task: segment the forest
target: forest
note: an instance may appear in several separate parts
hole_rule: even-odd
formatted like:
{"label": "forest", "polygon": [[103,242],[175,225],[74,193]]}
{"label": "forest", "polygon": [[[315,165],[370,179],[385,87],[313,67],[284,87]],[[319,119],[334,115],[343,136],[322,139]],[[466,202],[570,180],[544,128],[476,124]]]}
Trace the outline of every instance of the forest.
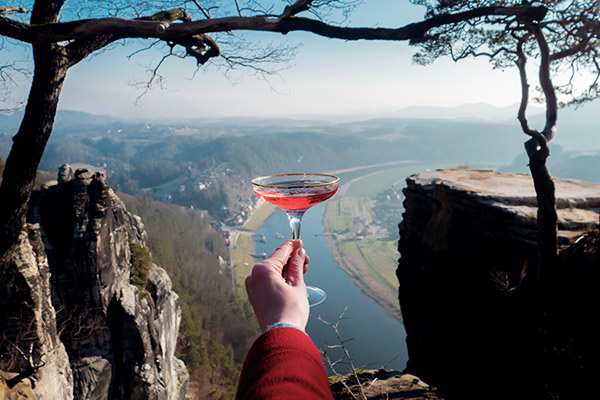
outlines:
{"label": "forest", "polygon": [[152,261],[166,270],[170,276],[182,310],[182,320],[179,336],[177,354],[185,363],[191,377],[190,390],[198,398],[233,398],[241,365],[251,343],[258,333],[258,328],[249,303],[238,296],[233,289],[230,276],[225,268],[219,268],[219,256],[225,258],[228,252],[221,237],[212,229],[207,219],[198,212],[175,205],[160,203],[147,198],[129,196],[121,193],[120,197],[125,201],[128,211],[141,217],[148,233]]}

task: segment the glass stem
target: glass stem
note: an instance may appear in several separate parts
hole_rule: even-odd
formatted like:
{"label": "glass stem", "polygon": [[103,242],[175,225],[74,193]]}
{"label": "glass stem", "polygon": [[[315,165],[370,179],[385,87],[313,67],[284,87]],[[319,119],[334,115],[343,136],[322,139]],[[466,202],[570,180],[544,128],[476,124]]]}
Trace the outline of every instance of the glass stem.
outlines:
{"label": "glass stem", "polygon": [[288,217],[291,230],[292,234],[292,239],[295,240],[300,239],[300,233],[302,217],[304,213],[304,211],[299,212],[297,211],[288,211],[290,212],[286,212]]}

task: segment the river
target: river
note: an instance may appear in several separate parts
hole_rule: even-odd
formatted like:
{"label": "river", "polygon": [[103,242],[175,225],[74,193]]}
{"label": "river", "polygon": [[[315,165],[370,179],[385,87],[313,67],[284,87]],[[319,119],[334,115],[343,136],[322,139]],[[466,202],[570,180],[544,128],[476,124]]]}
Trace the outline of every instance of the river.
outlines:
{"label": "river", "polygon": [[[389,317],[377,303],[362,293],[339,267],[326,243],[324,236],[315,236],[315,233],[321,233],[324,229],[322,221],[326,203],[322,203],[308,210],[303,219],[301,236],[306,250],[311,259],[305,279],[308,285],[316,286],[325,290],[328,297],[324,303],[311,309],[311,317],[306,330],[319,350],[326,349],[327,345],[340,345],[333,328],[314,318],[319,315],[326,321],[335,323],[347,307],[342,321],[337,325],[339,330],[356,368],[375,369],[382,367],[388,369],[403,370],[408,359],[405,341],[406,335],[403,324]],[[289,225],[285,213],[278,209],[257,232],[266,236],[266,243],[256,242],[256,253],[264,252],[269,254],[284,240],[275,238],[277,233],[289,237]],[[349,363],[345,360],[335,366],[336,372],[344,374],[350,371]],[[328,356],[333,362],[342,355],[341,349],[329,349]]]}

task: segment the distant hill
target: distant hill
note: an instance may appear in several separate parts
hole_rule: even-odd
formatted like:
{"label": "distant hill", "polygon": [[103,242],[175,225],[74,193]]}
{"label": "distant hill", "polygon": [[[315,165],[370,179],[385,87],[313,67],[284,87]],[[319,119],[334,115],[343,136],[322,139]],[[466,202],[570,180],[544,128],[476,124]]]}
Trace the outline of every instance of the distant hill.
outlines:
{"label": "distant hill", "polygon": [[[511,124],[516,124],[517,104],[505,107],[496,107],[482,102],[454,107],[416,106],[386,111],[356,110],[337,115],[313,114],[265,117],[225,117],[164,119],[160,122],[139,120],[135,118],[126,119],[105,115],[100,115],[70,110],[58,110],[54,129],[57,134],[72,132],[82,128],[98,127],[119,124],[142,124],[205,128],[211,131],[211,135],[219,135],[218,129],[227,130],[227,134],[260,134],[260,129],[264,128],[268,131],[292,132],[307,127],[313,131],[318,125],[323,133],[336,133],[339,124],[354,123],[377,119],[445,120]],[[600,127],[600,100],[578,108],[571,107],[559,110],[559,134],[556,139],[562,145],[570,149],[583,141],[595,139],[591,127]],[[24,111],[19,111],[9,115],[0,114],[0,134],[14,134],[19,127]],[[544,109],[535,105],[529,107],[528,117],[532,126],[539,127],[544,123]]]}
{"label": "distant hill", "polygon": [[[438,119],[465,120],[475,120],[491,122],[506,122],[515,120],[518,108],[517,104],[505,107],[497,107],[484,103],[475,103],[473,104],[466,104],[455,107],[414,106],[381,113],[374,113],[370,117],[401,118]],[[541,113],[542,109],[534,109],[533,113]]]}
{"label": "distant hill", "polygon": [[[549,172],[555,177],[567,179],[577,179],[595,183],[600,183],[600,175],[598,172],[600,169],[600,151],[564,151],[564,147],[557,145],[551,145],[550,150],[550,156],[547,162]],[[529,173],[527,156],[524,151],[516,157],[510,165],[499,168],[498,172]]]}
{"label": "distant hill", "polygon": [[[39,169],[54,171],[63,163],[92,165],[106,170],[109,185],[127,193],[148,193],[157,199],[208,210],[223,221],[233,217],[252,196],[248,183],[249,177],[292,170],[328,171],[405,160],[445,163],[449,166],[466,165],[491,168],[513,164],[510,168],[522,168],[526,161],[514,159],[523,152],[523,144],[527,139],[514,119],[506,120],[505,116],[517,111],[509,107],[497,108],[484,104],[473,104],[454,108],[426,107],[412,107],[374,118],[360,118],[355,114],[352,121],[334,121],[321,116],[305,119],[286,117],[263,118],[241,117],[180,120],[159,123],[129,120],[66,110],[59,111],[56,124]],[[568,154],[568,162],[554,150],[548,165],[570,177],[577,177],[587,170],[585,178],[593,174],[588,168],[596,163],[594,157],[578,158],[577,152],[600,150],[600,136],[596,133],[600,122],[600,101],[578,109],[562,109],[559,118],[559,132],[552,144]],[[0,116],[0,157],[6,157],[12,143],[11,138],[18,127],[22,113]],[[532,112],[530,118],[531,126],[538,128],[543,124],[543,117]],[[578,166],[583,162],[587,169]]]}
{"label": "distant hill", "polygon": [[[58,133],[64,130],[70,130],[92,125],[93,126],[105,125],[115,122],[122,122],[123,119],[111,116],[93,114],[79,111],[65,110],[58,110],[54,127],[54,131]],[[0,134],[4,133],[13,134],[18,130],[24,114],[24,111],[20,110],[8,115],[6,114],[0,114]]]}
{"label": "distant hill", "polygon": [[[135,122],[63,110],[57,118],[57,122],[39,169],[55,171],[62,163],[82,163],[105,169],[109,185],[127,193],[145,192],[161,200],[207,210],[222,221],[234,217],[252,196],[248,181],[252,176],[279,173],[283,171],[330,171],[402,160],[431,161],[455,166],[460,164],[493,166],[509,164],[521,149],[523,137],[516,125],[474,120],[455,120],[404,118],[381,118],[342,123],[321,120],[237,118],[184,121],[165,124]],[[10,134],[0,135],[0,157],[6,155],[11,144]],[[14,120],[16,116],[3,116],[5,120]]]}
{"label": "distant hill", "polygon": [[[578,108],[573,107],[569,107],[559,110],[558,131],[553,143],[561,146],[568,151],[577,151],[600,150],[600,100],[586,104]],[[539,129],[543,128],[544,114],[539,114],[530,118],[531,125]]]}

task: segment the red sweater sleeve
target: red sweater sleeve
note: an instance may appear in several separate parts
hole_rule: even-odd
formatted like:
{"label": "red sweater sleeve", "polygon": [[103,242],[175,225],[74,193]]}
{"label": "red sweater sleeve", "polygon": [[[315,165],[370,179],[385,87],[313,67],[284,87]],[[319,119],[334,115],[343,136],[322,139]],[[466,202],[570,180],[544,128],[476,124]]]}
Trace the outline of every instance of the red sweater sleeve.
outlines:
{"label": "red sweater sleeve", "polygon": [[262,399],[296,399],[300,400],[321,399],[333,399],[329,386],[328,379],[319,353],[312,341],[306,334],[295,328],[281,327],[267,331],[258,338],[250,349],[243,366],[236,396],[237,400]]}

